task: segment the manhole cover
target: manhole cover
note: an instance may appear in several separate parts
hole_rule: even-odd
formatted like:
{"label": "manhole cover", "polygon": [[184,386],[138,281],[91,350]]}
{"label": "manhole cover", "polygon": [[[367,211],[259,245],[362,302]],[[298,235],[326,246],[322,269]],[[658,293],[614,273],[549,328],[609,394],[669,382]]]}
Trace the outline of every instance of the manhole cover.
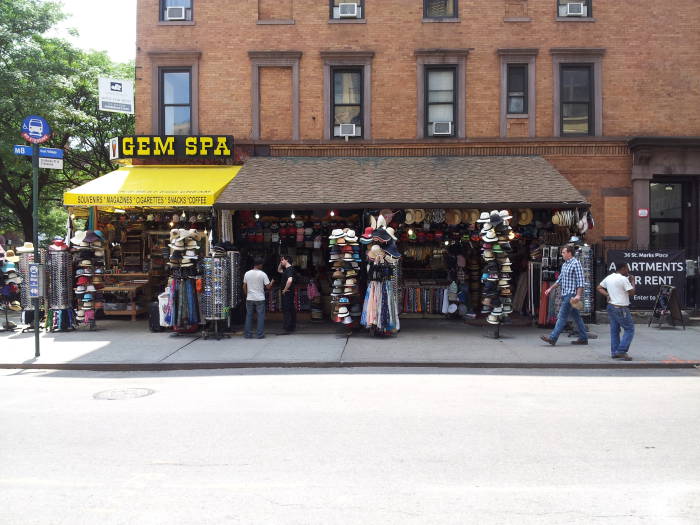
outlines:
{"label": "manhole cover", "polygon": [[96,393],[93,396],[94,399],[103,400],[120,400],[137,398],[152,395],[156,391],[146,388],[130,388],[124,389],[107,390]]}

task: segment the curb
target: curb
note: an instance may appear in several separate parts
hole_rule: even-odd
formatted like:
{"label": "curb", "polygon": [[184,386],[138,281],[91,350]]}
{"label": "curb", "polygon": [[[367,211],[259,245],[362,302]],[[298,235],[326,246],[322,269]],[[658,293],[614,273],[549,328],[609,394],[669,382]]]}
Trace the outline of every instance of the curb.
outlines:
{"label": "curb", "polygon": [[319,362],[244,362],[178,363],[64,363],[0,364],[0,369],[72,370],[81,371],[166,371],[189,370],[282,368],[287,369],[335,369],[358,368],[404,368],[485,369],[607,369],[613,370],[624,369],[687,369],[700,368],[700,361],[663,363],[655,362],[621,363],[500,363],[486,362]]}

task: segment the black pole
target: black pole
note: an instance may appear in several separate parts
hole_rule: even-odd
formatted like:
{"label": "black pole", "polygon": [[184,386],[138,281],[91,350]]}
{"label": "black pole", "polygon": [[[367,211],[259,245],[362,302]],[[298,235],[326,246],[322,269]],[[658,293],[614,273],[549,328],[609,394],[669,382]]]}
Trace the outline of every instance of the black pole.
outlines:
{"label": "black pole", "polygon": [[[32,219],[33,225],[34,264],[40,263],[38,230],[39,226],[38,212],[39,194],[39,182],[38,178],[39,172],[39,145],[36,143],[32,143],[32,171],[33,193]],[[40,357],[40,297],[33,298],[34,306],[34,322],[35,344],[35,357]]]}

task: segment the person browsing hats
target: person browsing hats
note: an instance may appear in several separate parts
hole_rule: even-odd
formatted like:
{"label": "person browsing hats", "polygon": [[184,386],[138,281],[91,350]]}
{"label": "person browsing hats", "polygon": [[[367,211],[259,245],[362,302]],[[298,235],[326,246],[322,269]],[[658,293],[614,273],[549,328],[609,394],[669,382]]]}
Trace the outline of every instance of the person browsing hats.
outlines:
{"label": "person browsing hats", "polygon": [[246,295],[246,316],[244,328],[244,336],[248,339],[252,339],[252,324],[254,311],[257,313],[257,338],[261,339],[265,337],[264,332],[265,310],[265,289],[270,289],[275,281],[270,281],[267,275],[261,270],[264,262],[262,258],[256,258],[254,261],[254,267],[245,273],[243,281],[243,290]]}
{"label": "person browsing hats", "polygon": [[568,244],[562,248],[561,253],[564,260],[560,274],[555,284],[545,291],[546,297],[556,288],[561,288],[562,301],[555,326],[549,336],[541,336],[541,339],[551,345],[555,345],[560,335],[566,327],[569,316],[573,317],[579,332],[579,338],[570,344],[585,345],[589,344],[586,329],[578,309],[572,306],[571,302],[572,298],[577,302],[581,300],[585,284],[583,269],[579,261],[574,258],[574,247]]}
{"label": "person browsing hats", "polygon": [[[630,303],[630,296],[635,295],[635,277],[629,273],[629,268],[626,262],[618,266],[615,272],[607,276],[597,287],[598,292],[608,299],[607,310],[610,325],[611,341],[611,355],[612,359],[632,360],[628,353],[634,334],[634,324],[629,307]],[[621,341],[620,339],[620,328],[625,330]]]}
{"label": "person browsing hats", "polygon": [[295,331],[296,325],[296,311],[294,301],[294,291],[295,271],[293,265],[293,258],[287,254],[281,257],[278,267],[278,272],[282,274],[281,283],[283,322],[284,334],[289,334]]}

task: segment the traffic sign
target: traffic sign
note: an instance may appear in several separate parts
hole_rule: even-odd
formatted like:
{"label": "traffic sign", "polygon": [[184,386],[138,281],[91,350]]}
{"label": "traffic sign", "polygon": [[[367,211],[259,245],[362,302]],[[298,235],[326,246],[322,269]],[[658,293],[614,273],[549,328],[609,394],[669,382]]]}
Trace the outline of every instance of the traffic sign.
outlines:
{"label": "traffic sign", "polygon": [[43,117],[35,115],[30,115],[23,120],[21,131],[21,136],[27,141],[38,144],[45,142],[50,138],[52,131],[47,121]]}
{"label": "traffic sign", "polygon": [[63,159],[59,159],[51,158],[39,157],[39,168],[54,169],[63,169]]}
{"label": "traffic sign", "polygon": [[45,293],[45,284],[43,271],[45,265],[37,263],[29,263],[29,285],[30,297],[31,299],[44,297]]}
{"label": "traffic sign", "polygon": [[[61,159],[64,157],[64,150],[57,148],[39,148],[39,157]],[[17,155],[32,156],[32,147],[25,145],[14,145],[14,154]]]}

